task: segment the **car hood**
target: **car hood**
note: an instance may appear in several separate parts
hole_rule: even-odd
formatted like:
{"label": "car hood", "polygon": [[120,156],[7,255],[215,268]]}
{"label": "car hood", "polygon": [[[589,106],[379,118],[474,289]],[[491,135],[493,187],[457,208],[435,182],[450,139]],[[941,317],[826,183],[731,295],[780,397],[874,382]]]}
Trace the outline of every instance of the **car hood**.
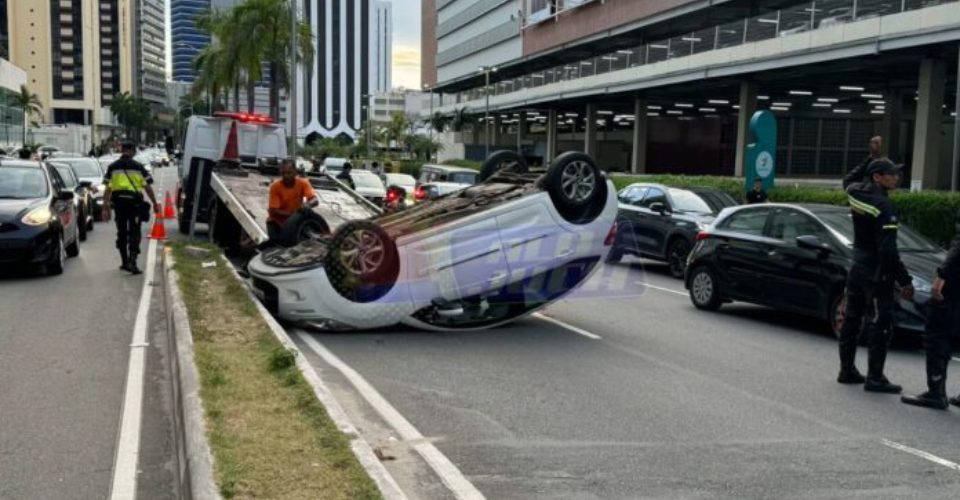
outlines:
{"label": "car hood", "polygon": [[42,205],[45,200],[34,198],[32,199],[0,199],[0,223],[19,221],[28,212],[32,209]]}
{"label": "car hood", "polygon": [[900,252],[901,259],[910,274],[931,282],[935,277],[937,268],[944,262],[946,255],[944,252]]}

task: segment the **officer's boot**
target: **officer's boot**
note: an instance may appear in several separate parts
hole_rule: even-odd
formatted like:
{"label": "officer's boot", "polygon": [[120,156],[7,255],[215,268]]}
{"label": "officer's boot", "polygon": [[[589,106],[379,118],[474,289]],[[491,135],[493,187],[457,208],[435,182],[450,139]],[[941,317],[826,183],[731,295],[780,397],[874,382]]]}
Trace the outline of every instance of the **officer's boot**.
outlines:
{"label": "officer's boot", "polygon": [[883,374],[887,351],[885,343],[883,345],[871,346],[868,352],[868,372],[864,386],[864,390],[871,392],[898,394],[902,391],[902,387],[891,383]]}
{"label": "officer's boot", "polygon": [[127,250],[125,248],[121,248],[117,251],[119,251],[121,257],[122,263],[119,268],[120,270],[129,271],[129,263],[130,261]]}
{"label": "officer's boot", "polygon": [[839,345],[840,362],[841,368],[836,382],[843,384],[861,384],[865,382],[863,375],[857,370],[855,364],[855,358],[857,349],[856,340],[850,341],[841,338]]}
{"label": "officer's boot", "polygon": [[138,268],[137,261],[138,253],[132,252],[131,251],[130,256],[129,264],[127,270],[132,274],[137,275],[143,272]]}
{"label": "officer's boot", "polygon": [[947,409],[949,405],[945,390],[947,364],[950,360],[945,360],[939,357],[932,357],[928,355],[926,360],[926,364],[928,391],[915,396],[906,395],[901,397],[903,403],[943,410]]}

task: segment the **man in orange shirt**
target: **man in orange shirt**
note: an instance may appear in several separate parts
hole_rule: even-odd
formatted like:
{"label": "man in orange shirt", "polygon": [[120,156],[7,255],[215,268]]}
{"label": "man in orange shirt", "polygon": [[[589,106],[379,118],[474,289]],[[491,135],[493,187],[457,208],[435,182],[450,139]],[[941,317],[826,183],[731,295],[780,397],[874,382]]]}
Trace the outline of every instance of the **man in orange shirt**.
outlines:
{"label": "man in orange shirt", "polygon": [[317,206],[319,201],[313,188],[307,179],[299,178],[294,162],[290,159],[285,159],[281,162],[280,169],[281,179],[276,181],[270,186],[267,228],[270,240],[274,242],[285,246],[293,243],[291,236],[303,215],[301,211]]}

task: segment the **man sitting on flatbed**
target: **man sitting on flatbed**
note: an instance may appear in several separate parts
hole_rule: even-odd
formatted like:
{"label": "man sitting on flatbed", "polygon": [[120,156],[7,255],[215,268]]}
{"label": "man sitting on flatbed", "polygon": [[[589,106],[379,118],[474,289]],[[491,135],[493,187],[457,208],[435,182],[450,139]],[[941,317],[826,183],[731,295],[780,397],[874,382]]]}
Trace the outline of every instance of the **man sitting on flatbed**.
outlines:
{"label": "man sitting on flatbed", "polygon": [[304,215],[303,211],[319,205],[319,201],[316,193],[307,179],[299,177],[296,167],[292,159],[283,159],[280,165],[281,178],[271,184],[269,191],[269,199],[267,228],[270,241],[283,246],[289,246],[295,244],[295,231]]}

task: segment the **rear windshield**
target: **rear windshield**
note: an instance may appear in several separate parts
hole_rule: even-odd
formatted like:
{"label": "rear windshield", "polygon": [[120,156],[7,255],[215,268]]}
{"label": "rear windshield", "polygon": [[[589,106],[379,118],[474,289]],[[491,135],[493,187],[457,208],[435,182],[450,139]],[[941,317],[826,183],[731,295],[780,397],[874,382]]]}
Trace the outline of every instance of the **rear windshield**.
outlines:
{"label": "rear windshield", "polygon": [[705,214],[714,212],[710,205],[697,194],[691,191],[680,189],[670,188],[669,192],[672,199],[673,205],[672,209],[676,211],[688,212],[705,213]]}
{"label": "rear windshield", "polygon": [[46,197],[48,193],[48,188],[44,173],[38,168],[0,167],[0,198],[26,199]]}
{"label": "rear windshield", "polygon": [[453,172],[447,175],[447,182],[466,184],[471,184],[471,185],[476,183],[477,173],[475,172]]}

